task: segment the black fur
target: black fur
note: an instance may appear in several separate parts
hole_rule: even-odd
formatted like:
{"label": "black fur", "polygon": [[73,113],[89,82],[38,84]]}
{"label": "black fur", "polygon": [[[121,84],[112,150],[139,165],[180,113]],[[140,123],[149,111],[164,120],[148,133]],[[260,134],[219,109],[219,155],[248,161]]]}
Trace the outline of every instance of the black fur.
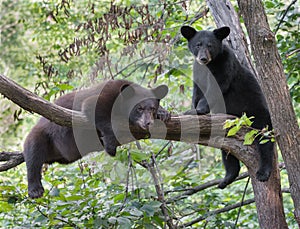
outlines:
{"label": "black fur", "polygon": [[82,128],[76,127],[72,128],[60,126],[42,117],[37,124],[33,128],[27,137],[24,146],[24,155],[27,167],[28,189],[28,195],[32,198],[38,198],[42,196],[44,191],[41,181],[41,171],[43,163],[50,163],[57,162],[66,164],[74,162],[90,152],[102,150],[104,148],[109,155],[115,156],[117,147],[120,143],[115,135],[113,127],[115,122],[127,120],[130,124],[138,127],[144,130],[148,130],[156,117],[165,122],[171,116],[168,112],[159,106],[159,100],[166,96],[168,90],[167,86],[163,85],[153,89],[147,89],[125,80],[111,80],[87,89],[67,94],[59,98],[55,103],[66,108],[84,112],[91,122],[91,126],[86,126]]}
{"label": "black fur", "polygon": [[[210,112],[217,113],[223,112],[240,117],[245,113],[248,117],[254,116],[253,128],[262,129],[267,126],[272,130],[272,125],[269,113],[265,99],[260,87],[253,74],[246,67],[241,65],[230,48],[222,44],[222,40],[228,36],[230,32],[229,27],[224,27],[210,31],[198,31],[188,26],[184,26],[180,29],[182,34],[188,41],[188,47],[195,57],[193,73],[194,83],[192,109],[184,114],[206,114]],[[274,152],[274,143],[270,142],[260,145],[257,139],[255,142],[259,151],[260,157],[259,167],[256,176],[259,181],[267,181],[272,171],[272,164]],[[238,175],[240,170],[240,165],[238,159],[226,151],[222,151],[223,162],[226,170],[226,176],[219,185],[220,188],[224,188],[229,184],[233,182]],[[220,96],[217,95],[220,90]]]}

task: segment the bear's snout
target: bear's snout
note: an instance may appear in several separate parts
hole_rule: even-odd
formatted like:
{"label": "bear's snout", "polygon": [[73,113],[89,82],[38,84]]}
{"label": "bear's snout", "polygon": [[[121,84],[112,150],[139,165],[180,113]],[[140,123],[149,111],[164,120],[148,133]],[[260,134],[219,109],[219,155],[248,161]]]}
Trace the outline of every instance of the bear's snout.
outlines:
{"label": "bear's snout", "polygon": [[196,60],[199,64],[203,65],[207,65],[211,60],[211,56],[209,50],[205,49],[207,50],[199,50],[198,54],[196,58]]}

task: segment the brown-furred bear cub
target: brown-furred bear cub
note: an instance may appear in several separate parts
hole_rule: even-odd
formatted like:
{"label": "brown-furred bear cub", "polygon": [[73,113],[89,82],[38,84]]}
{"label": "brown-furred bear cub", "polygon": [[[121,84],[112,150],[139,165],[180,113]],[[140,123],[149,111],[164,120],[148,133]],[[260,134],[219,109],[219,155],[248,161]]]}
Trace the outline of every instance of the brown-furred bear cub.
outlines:
{"label": "brown-furred bear cub", "polygon": [[116,151],[116,147],[121,145],[114,132],[118,126],[118,122],[126,120],[130,125],[147,131],[156,118],[165,121],[170,118],[170,114],[165,110],[159,106],[160,99],[164,98],[168,92],[168,87],[164,85],[159,86],[153,89],[147,89],[136,84],[125,80],[110,80],[90,88],[78,91],[74,91],[59,98],[55,103],[63,107],[70,109],[84,112],[91,122],[90,126],[70,128],[58,125],[42,117],[39,121],[33,128],[26,139],[24,146],[24,155],[27,168],[28,188],[28,195],[32,198],[38,198],[42,196],[44,191],[41,181],[41,170],[44,163],[49,163],[57,162],[66,164],[74,162],[90,152],[104,150],[110,155],[115,157]]}

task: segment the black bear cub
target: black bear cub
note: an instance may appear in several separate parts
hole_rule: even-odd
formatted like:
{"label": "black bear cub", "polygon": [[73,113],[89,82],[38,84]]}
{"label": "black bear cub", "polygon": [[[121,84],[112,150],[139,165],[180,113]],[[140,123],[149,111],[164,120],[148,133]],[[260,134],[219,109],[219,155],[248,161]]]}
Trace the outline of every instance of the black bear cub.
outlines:
{"label": "black bear cub", "polygon": [[[272,130],[272,125],[269,113],[265,99],[260,87],[253,74],[247,68],[240,64],[232,50],[221,42],[230,34],[230,27],[223,27],[210,31],[205,30],[201,31],[197,31],[193,28],[188,26],[184,26],[180,29],[182,34],[188,41],[188,47],[195,57],[193,72],[194,85],[192,103],[193,109],[184,114],[206,114],[210,112],[217,113],[223,112],[222,105],[226,109],[225,113],[241,117],[244,112],[248,117],[254,116],[252,127],[259,129],[267,127]],[[274,152],[274,143],[269,142],[260,145],[257,139],[255,143],[258,149],[260,157],[259,167],[255,177],[262,182],[268,180],[272,170],[272,164]],[[219,188],[224,188],[229,184],[233,182],[238,175],[240,170],[239,160],[228,152],[222,150],[222,157],[226,172],[225,178],[219,183]],[[217,96],[220,91],[220,97]]]}
{"label": "black bear cub", "polygon": [[57,162],[66,164],[74,162],[90,152],[102,150],[104,148],[107,153],[114,157],[116,153],[116,149],[120,144],[114,132],[114,126],[118,125],[118,121],[125,121],[129,124],[146,131],[148,131],[156,118],[165,121],[170,118],[170,114],[165,110],[159,106],[159,102],[168,92],[168,87],[164,85],[159,86],[153,89],[147,89],[128,81],[122,80],[110,80],[90,88],[67,94],[59,98],[55,103],[66,108],[84,112],[91,122],[91,126],[77,127],[72,128],[60,126],[42,117],[39,121],[33,128],[26,139],[24,146],[24,155],[27,168],[28,188],[28,195],[32,198],[38,198],[42,196],[44,191],[41,181],[41,170],[44,163],[49,163]]}

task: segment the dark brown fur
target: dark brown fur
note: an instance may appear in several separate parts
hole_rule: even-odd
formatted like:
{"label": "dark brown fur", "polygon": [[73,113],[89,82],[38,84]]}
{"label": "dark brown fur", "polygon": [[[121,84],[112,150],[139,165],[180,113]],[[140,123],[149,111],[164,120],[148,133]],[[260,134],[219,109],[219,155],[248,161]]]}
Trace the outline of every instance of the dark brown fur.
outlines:
{"label": "dark brown fur", "polygon": [[112,123],[117,119],[127,120],[131,125],[135,125],[142,129],[147,130],[152,123],[154,118],[158,118],[164,121],[170,117],[169,113],[159,106],[159,100],[167,94],[168,88],[163,85],[151,90],[125,80],[110,80],[90,88],[75,92],[72,92],[61,97],[54,103],[66,108],[84,112],[91,122],[91,125],[83,128],[72,128],[60,126],[42,117],[37,124],[33,128],[26,139],[24,146],[24,155],[27,167],[28,187],[28,195],[32,198],[38,198],[42,196],[44,191],[41,181],[41,169],[43,164],[57,162],[66,164],[74,162],[90,152],[104,150],[110,155],[115,157],[116,151],[116,147],[120,144],[114,133]]}

